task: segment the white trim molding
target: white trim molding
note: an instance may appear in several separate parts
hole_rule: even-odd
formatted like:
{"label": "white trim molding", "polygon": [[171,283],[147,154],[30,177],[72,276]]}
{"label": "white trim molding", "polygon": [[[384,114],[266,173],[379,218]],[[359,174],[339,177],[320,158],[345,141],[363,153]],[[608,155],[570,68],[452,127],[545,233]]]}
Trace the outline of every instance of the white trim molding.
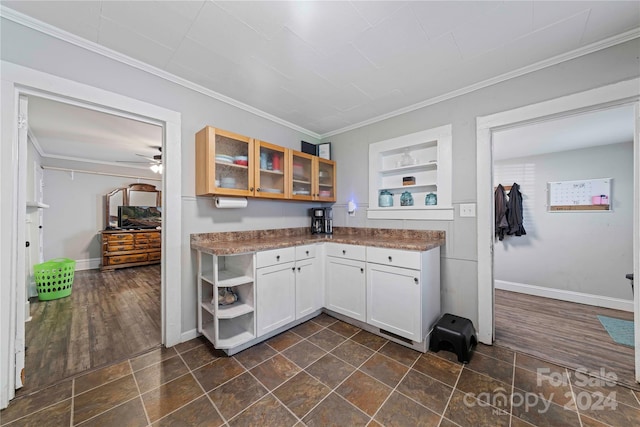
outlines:
{"label": "white trim molding", "polygon": [[100,268],[101,260],[101,258],[92,258],[88,259],[84,259],[76,260],[76,264],[75,271],[80,271],[96,269]]}
{"label": "white trim molding", "polygon": [[198,332],[196,328],[195,328],[188,331],[182,333],[180,339],[180,343],[185,342],[196,338],[202,335]]}
{"label": "white trim molding", "polygon": [[495,280],[495,289],[503,290],[536,296],[549,298],[564,301],[625,311],[629,312],[633,312],[633,300],[627,300],[578,292],[551,288],[539,286],[499,280]]}

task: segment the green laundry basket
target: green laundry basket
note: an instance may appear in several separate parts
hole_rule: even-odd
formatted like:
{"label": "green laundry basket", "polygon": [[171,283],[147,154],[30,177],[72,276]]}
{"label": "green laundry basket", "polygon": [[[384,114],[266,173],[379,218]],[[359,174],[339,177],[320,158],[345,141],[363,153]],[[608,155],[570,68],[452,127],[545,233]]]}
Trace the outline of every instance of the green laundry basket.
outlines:
{"label": "green laundry basket", "polygon": [[40,264],[34,265],[34,272],[38,296],[39,300],[51,300],[66,297],[71,295],[76,261],[68,258],[55,258]]}

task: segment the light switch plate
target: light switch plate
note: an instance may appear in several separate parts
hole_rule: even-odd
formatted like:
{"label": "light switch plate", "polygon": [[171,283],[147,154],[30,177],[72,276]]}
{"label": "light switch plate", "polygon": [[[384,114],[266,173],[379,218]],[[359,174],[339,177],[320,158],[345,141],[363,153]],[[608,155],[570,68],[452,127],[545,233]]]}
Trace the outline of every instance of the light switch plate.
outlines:
{"label": "light switch plate", "polygon": [[470,203],[466,204],[460,204],[460,217],[476,217],[476,204],[474,203]]}

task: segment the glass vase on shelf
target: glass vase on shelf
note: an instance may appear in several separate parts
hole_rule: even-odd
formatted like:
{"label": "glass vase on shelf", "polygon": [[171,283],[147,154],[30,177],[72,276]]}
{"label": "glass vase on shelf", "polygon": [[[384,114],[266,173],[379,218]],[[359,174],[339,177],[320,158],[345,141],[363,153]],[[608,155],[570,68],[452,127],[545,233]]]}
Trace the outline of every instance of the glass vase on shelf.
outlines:
{"label": "glass vase on shelf", "polygon": [[413,196],[412,195],[409,191],[404,191],[406,192],[403,192],[400,198],[400,205],[403,206],[413,206],[414,204]]}

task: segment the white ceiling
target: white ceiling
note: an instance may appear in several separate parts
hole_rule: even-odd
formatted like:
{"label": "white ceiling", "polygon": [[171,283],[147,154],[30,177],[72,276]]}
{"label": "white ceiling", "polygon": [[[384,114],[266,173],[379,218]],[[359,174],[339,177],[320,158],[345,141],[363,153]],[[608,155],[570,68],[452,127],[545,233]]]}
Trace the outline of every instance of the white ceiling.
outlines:
{"label": "white ceiling", "polygon": [[148,169],[152,162],[144,158],[160,154],[159,148],[163,141],[163,129],[159,126],[40,97],[28,96],[28,121],[30,134],[39,148],[40,154],[48,159],[72,160],[124,167],[135,167]]}
{"label": "white ceiling", "polygon": [[372,1],[229,2],[228,1],[43,1],[2,1],[3,5],[213,91],[321,136],[327,135],[422,105],[427,101],[504,75],[560,55],[570,56],[586,46],[620,35],[637,37],[640,24],[640,1],[506,1],[502,2]]}
{"label": "white ceiling", "polygon": [[621,143],[633,141],[635,124],[634,109],[632,105],[613,108],[530,124],[494,132],[492,138],[494,160],[502,160],[550,153],[604,145]]}

